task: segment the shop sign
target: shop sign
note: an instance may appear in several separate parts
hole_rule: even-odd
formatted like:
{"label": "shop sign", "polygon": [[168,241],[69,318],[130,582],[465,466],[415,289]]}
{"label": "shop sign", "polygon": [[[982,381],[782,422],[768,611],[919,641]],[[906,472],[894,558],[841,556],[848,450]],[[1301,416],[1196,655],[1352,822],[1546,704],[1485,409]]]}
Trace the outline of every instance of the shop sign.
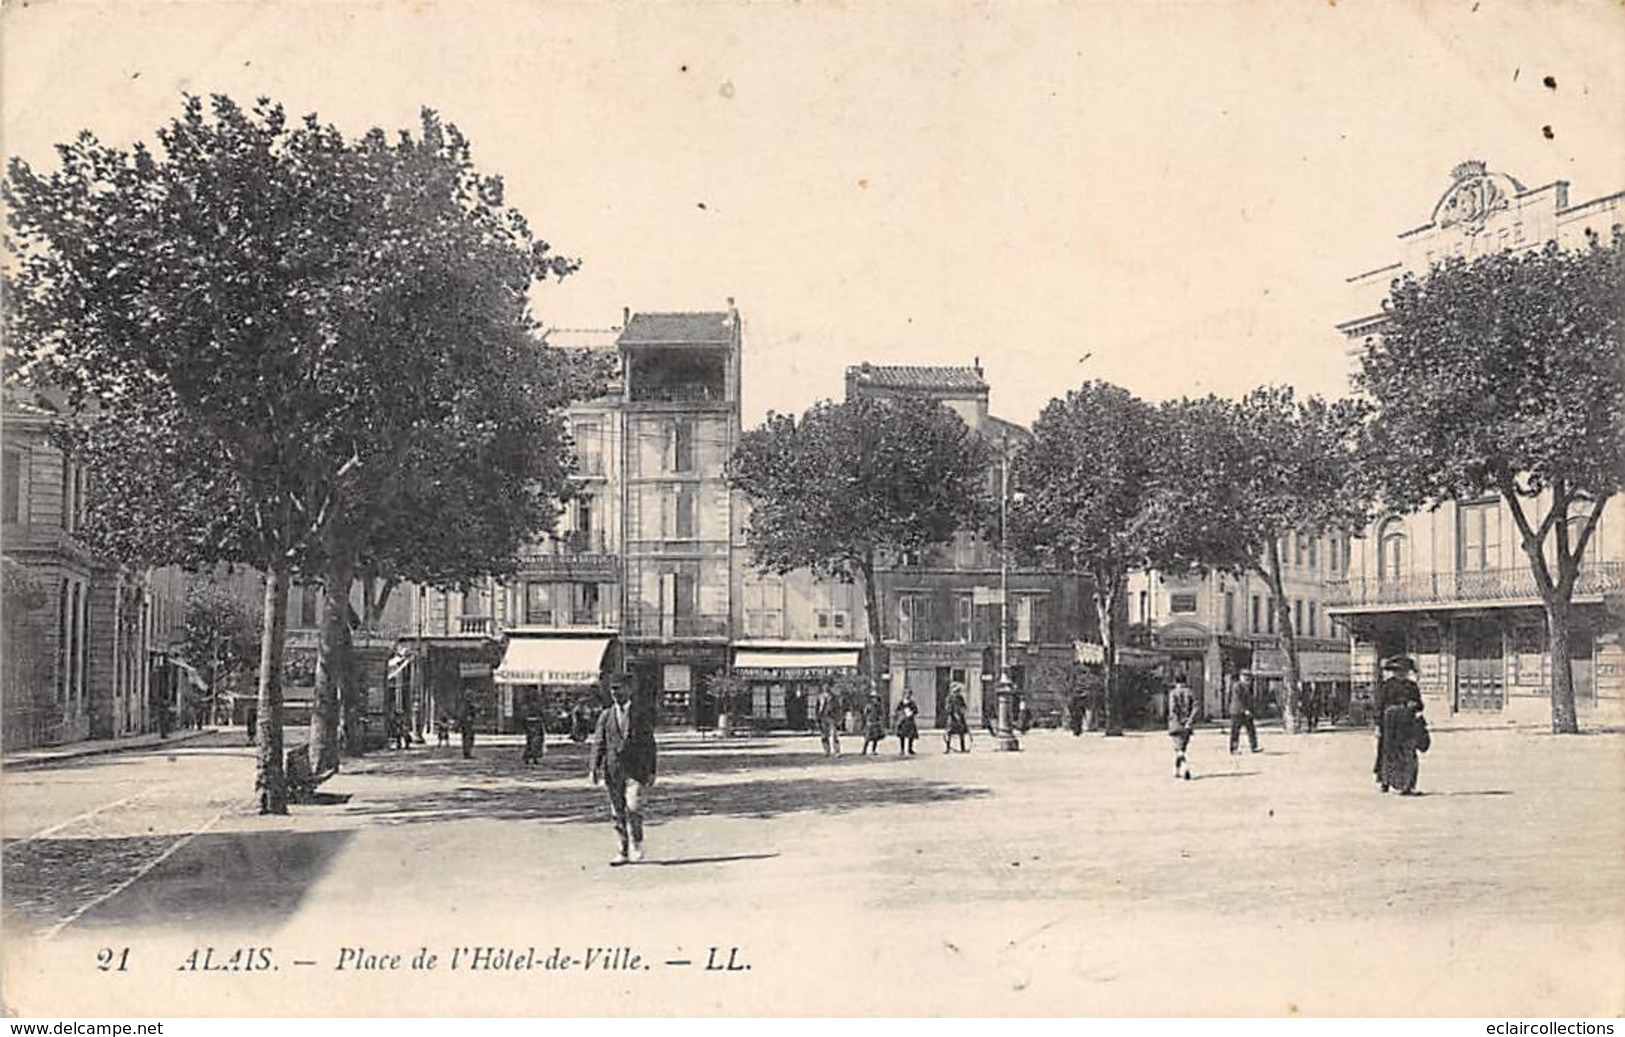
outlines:
{"label": "shop sign", "polygon": [[791,681],[824,678],[832,678],[857,674],[857,667],[827,666],[825,667],[736,667],[733,673],[742,678]]}

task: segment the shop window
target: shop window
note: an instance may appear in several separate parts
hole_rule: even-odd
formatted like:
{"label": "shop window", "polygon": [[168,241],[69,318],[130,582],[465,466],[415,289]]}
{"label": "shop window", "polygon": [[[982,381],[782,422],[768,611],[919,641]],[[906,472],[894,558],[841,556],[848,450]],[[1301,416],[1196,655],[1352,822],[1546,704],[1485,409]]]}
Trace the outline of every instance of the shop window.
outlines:
{"label": "shop window", "polygon": [[599,589],[597,583],[576,583],[570,585],[572,589],[572,624],[583,626],[598,625]]}
{"label": "shop window", "polygon": [[1170,594],[1170,612],[1177,614],[1192,614],[1197,612],[1197,594]]}

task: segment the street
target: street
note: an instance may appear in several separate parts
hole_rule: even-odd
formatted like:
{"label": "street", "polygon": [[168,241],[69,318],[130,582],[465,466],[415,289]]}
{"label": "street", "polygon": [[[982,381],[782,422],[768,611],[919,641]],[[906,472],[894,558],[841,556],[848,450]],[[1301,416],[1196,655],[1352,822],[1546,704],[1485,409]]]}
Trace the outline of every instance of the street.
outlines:
{"label": "street", "polygon": [[[587,786],[584,748],[555,741],[541,766],[525,768],[515,739],[483,740],[471,762],[451,748],[376,752],[322,786],[323,801],[278,818],[249,814],[252,754],[227,744],[105,758],[8,775],[5,817],[8,1006],[26,1013],[381,1014],[1006,1014],[1609,1015],[1625,1010],[1625,755],[1620,734],[1560,738],[1521,731],[1442,731],[1422,764],[1421,797],[1380,796],[1370,782],[1370,735],[1344,730],[1290,738],[1265,730],[1263,753],[1228,756],[1223,731],[1201,729],[1192,745],[1193,781],[1173,781],[1167,737],[1152,731],[1115,739],[1034,731],[1021,754],[994,754],[983,735],[969,755],[948,755],[928,736],[916,758],[823,758],[813,737],[722,741],[682,735],[663,742],[660,780],[649,802],[649,862],[610,869],[614,841],[601,791]],[[536,951],[533,970],[469,970],[476,947]],[[266,970],[198,970],[203,948],[217,965],[245,947],[269,948]],[[97,951],[128,947],[125,972],[98,970]],[[543,969],[555,947],[594,968]]]}

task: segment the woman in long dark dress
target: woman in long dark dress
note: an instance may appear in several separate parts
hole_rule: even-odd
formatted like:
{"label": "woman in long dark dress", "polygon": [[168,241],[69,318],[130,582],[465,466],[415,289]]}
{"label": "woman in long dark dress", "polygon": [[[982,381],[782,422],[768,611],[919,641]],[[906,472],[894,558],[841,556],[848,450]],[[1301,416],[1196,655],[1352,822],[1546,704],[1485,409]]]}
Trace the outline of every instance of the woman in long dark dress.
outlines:
{"label": "woman in long dark dress", "polygon": [[1378,747],[1375,771],[1381,792],[1394,790],[1406,795],[1414,794],[1419,774],[1419,753],[1427,748],[1428,738],[1419,688],[1409,675],[1416,667],[1407,657],[1397,657],[1384,664],[1388,675],[1380,685]]}
{"label": "woman in long dark dress", "polygon": [[899,741],[899,754],[914,754],[913,744],[918,736],[918,728],[916,718],[919,711],[918,705],[913,701],[912,692],[905,689],[902,699],[894,711],[894,729]]}
{"label": "woman in long dark dress", "polygon": [[945,752],[952,752],[952,741],[956,735],[959,740],[961,752],[968,752],[967,740],[969,732],[968,715],[968,706],[961,685],[956,682],[950,686],[950,692],[946,703],[947,723],[944,734]]}

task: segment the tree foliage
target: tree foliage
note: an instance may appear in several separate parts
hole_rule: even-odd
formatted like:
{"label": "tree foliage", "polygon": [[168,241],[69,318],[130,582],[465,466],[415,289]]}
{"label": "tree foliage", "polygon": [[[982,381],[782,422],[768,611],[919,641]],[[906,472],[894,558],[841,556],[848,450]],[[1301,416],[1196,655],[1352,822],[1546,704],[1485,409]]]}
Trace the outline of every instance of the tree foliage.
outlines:
{"label": "tree foliage", "polygon": [[1262,387],[1233,402],[1210,396],[1171,402],[1160,407],[1161,445],[1155,509],[1165,548],[1184,567],[1257,574],[1269,589],[1287,670],[1282,709],[1288,730],[1297,730],[1297,690],[1301,682],[1292,616],[1284,583],[1280,545],[1288,535],[1311,537],[1362,530],[1369,509],[1358,448],[1362,408],[1357,401],[1298,400],[1290,387]]}
{"label": "tree foliage", "polygon": [[748,540],[755,564],[762,570],[785,573],[806,567],[818,574],[864,585],[869,622],[871,681],[876,677],[882,635],[875,567],[905,553],[951,542],[957,530],[982,527],[990,510],[987,480],[991,447],[950,410],[929,399],[856,397],[842,403],[820,402],[799,417],[771,413],[762,427],[746,432],[727,469],[731,485],[749,498]]}
{"label": "tree foliage", "polygon": [[1117,649],[1120,644],[1128,573],[1170,560],[1156,503],[1159,424],[1156,410],[1124,388],[1094,380],[1048,403],[1033,426],[1033,439],[1018,452],[1012,464],[1008,543],[1017,553],[1060,571],[1088,574],[1105,652],[1104,725],[1108,734],[1122,733],[1117,697]]}
{"label": "tree foliage", "polygon": [[1553,661],[1553,728],[1563,733],[1577,730],[1568,647],[1572,624],[1571,605],[1583,558],[1606,506],[1625,478],[1625,238],[1617,225],[1609,241],[1593,234],[1586,248],[1566,251],[1553,242],[1538,250],[1447,259],[1423,275],[1408,274],[1392,283],[1380,331],[1365,341],[1357,384],[1376,406],[1368,440],[1371,470],[1385,506],[1401,511],[1496,494],[1507,504],[1546,608]]}
{"label": "tree foliage", "polygon": [[185,605],[182,649],[183,657],[199,671],[208,675],[211,693],[217,695],[223,688],[235,686],[238,676],[253,672],[258,663],[260,634],[263,622],[256,602],[251,603],[212,580],[202,579],[193,582],[188,589]]}
{"label": "tree foliage", "polygon": [[496,532],[499,549],[523,539],[519,528],[552,519],[548,500],[564,485],[555,361],[533,342],[526,297],[536,279],[573,270],[504,202],[501,180],[477,173],[462,134],[425,109],[418,134],[371,131],[354,142],[313,115],[291,124],[280,106],[263,99],[248,110],[218,96],[186,99],[182,115],[157,132],[158,149],[105,147],[88,132],[58,149],[59,168],[45,175],[14,159],[5,184],[14,272],[8,279],[7,331],[34,375],[68,388],[79,418],[72,445],[98,485],[92,535],[127,558],[201,565],[244,561],[267,573],[259,770],[262,810],[284,811],[278,673],[290,573],[329,574],[330,562],[357,557],[381,523],[365,503],[427,508],[412,517],[426,525],[470,500],[491,502],[499,513],[459,511],[460,549]]}

